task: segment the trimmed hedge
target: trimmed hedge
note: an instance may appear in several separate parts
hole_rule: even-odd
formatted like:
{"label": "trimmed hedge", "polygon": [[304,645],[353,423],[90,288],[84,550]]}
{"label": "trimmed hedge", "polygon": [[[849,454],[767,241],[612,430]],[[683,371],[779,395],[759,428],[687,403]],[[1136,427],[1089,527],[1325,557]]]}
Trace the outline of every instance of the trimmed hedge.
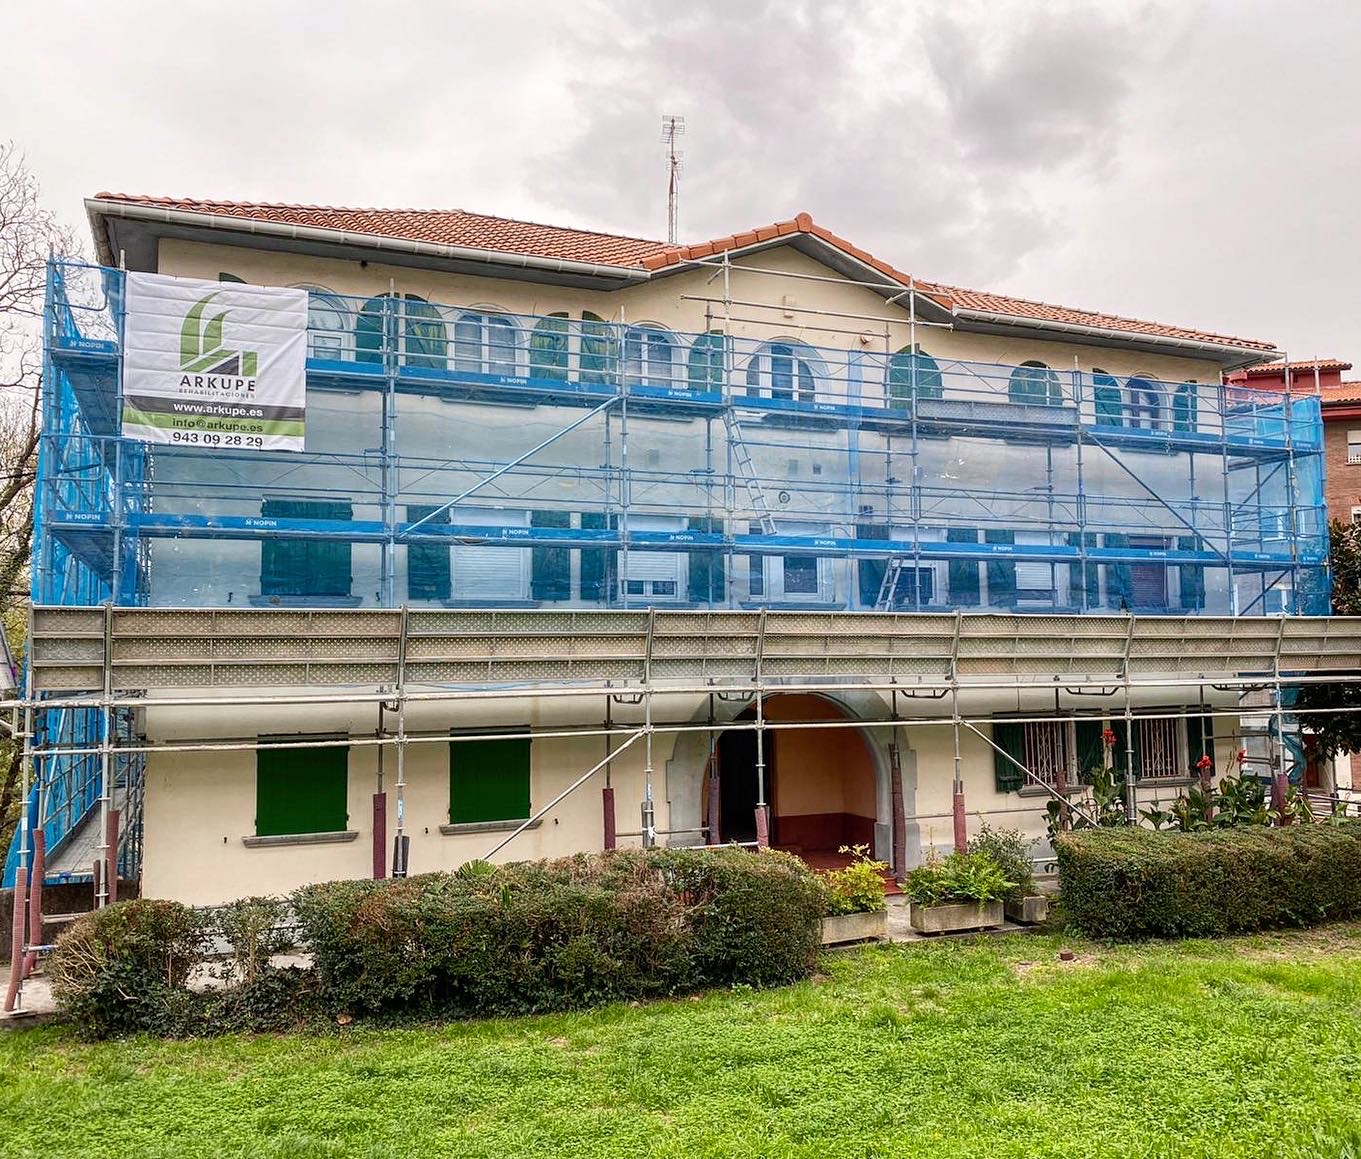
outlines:
{"label": "trimmed hedge", "polygon": [[[393,1020],[521,1014],[672,994],[712,985],[772,985],[806,977],[817,962],[826,889],[802,862],[786,854],[719,850],[624,851],[505,866],[471,863],[455,874],[437,873],[396,881],[341,881],[303,887],[289,899],[250,898],[205,914],[173,902],[134,900],[81,917],[60,939],[49,965],[59,1006],[84,1035],[100,1038],[139,1032],[170,1036],[291,1028],[313,1016],[359,1015]],[[289,910],[302,944],[313,956],[312,969],[279,969],[270,961],[289,945]],[[222,988],[189,989],[193,973],[217,978]],[[208,944],[224,941],[229,954],[208,961]]]}
{"label": "trimmed hedge", "polygon": [[823,893],[820,883],[797,859],[781,854],[754,855],[735,850],[655,850],[583,855],[555,861],[515,864],[460,874],[428,874],[400,881],[328,883],[301,888],[292,897],[303,941],[313,952],[319,1002],[329,1014],[417,1018],[521,1014],[672,994],[708,985],[766,985],[795,980],[811,972],[818,952]]}
{"label": "trimmed hedge", "polygon": [[1285,926],[1302,926],[1361,916],[1361,821],[1336,824],[1307,824],[1276,828],[1240,828],[1200,833],[1170,833],[1134,828],[1084,830],[1063,835],[1055,842],[1064,914],[1080,932],[1092,937],[1116,939],[1218,935]]}

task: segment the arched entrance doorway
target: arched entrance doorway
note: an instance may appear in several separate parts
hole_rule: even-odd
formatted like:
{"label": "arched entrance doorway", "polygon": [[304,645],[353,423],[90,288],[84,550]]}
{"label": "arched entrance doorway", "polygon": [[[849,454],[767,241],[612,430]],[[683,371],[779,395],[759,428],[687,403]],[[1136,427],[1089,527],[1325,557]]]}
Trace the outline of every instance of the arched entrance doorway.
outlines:
{"label": "arched entrance doorway", "polygon": [[[879,810],[874,757],[853,717],[839,705],[813,694],[774,695],[764,702],[764,716],[769,723],[847,721],[845,728],[767,730],[764,735],[766,801],[770,804],[772,845],[802,853],[834,852],[844,845],[875,845],[875,825]],[[723,841],[755,841],[755,810],[757,801],[756,734],[752,728],[728,729],[718,739],[720,826]],[[735,719],[745,723],[755,719],[754,709],[747,709]]]}

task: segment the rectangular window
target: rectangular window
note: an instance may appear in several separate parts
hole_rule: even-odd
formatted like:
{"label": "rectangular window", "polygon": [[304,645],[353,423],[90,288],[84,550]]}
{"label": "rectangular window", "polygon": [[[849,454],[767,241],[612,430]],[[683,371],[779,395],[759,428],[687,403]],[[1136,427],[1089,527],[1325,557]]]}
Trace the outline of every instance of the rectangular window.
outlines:
{"label": "rectangular window", "polygon": [[[407,546],[408,582],[408,598],[415,600],[448,600],[451,596],[451,579],[450,546],[446,543],[413,543]],[[435,505],[408,504],[406,510],[408,522],[413,524],[427,519],[426,526],[449,523],[449,510]]]}
{"label": "rectangular window", "polygon": [[[261,594],[265,596],[324,597],[348,597],[351,593],[351,543],[346,541],[294,538],[269,538],[261,542]],[[350,521],[353,517],[351,503],[305,500],[267,499],[261,503],[262,518]]]}
{"label": "rectangular window", "polygon": [[[765,592],[765,567],[764,556],[758,555],[749,555],[748,562],[749,592],[751,596],[763,596]],[[753,535],[761,535],[765,532],[760,523],[753,522],[748,525],[748,534]]]}
{"label": "rectangular window", "polygon": [[[692,600],[711,605],[724,603],[727,595],[726,586],[725,557],[721,550],[708,549],[689,552],[688,563],[689,596]],[[695,532],[710,534],[722,534],[724,530],[723,520],[716,517],[689,517],[688,529]]]}
{"label": "rectangular window", "polygon": [[783,590],[785,595],[818,595],[818,557],[798,556],[785,556],[783,562]]}
{"label": "rectangular window", "polygon": [[895,567],[890,564],[893,569],[892,592],[883,592],[885,610],[909,610],[932,603],[935,593],[935,570],[928,566],[899,565]]}
{"label": "rectangular window", "polygon": [[[255,827],[257,837],[346,831],[348,822],[347,791],[348,745],[311,748],[277,748],[267,743],[256,751],[257,774]],[[296,737],[291,739],[325,739]]]}
{"label": "rectangular window", "polygon": [[[563,546],[534,546],[531,552],[531,594],[533,599],[541,601],[559,601],[571,599],[570,568],[570,548]],[[536,528],[568,529],[571,525],[570,512],[537,510],[530,513],[530,526]]]}
{"label": "rectangular window", "polygon": [[452,741],[449,747],[450,791],[449,819],[451,824],[469,824],[528,819],[530,815],[530,736],[478,739]]}
{"label": "rectangular window", "polygon": [[1346,461],[1350,464],[1361,464],[1361,430],[1348,430],[1347,434],[1348,456]]}

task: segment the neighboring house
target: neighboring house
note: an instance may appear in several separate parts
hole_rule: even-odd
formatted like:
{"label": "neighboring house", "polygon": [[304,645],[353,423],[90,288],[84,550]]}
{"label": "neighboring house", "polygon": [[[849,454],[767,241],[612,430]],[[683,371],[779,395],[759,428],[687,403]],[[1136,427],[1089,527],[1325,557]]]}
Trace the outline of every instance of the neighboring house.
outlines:
{"label": "neighboring house", "polygon": [[[86,204],[102,269],[53,268],[34,575],[34,617],[35,824],[47,834],[49,876],[88,874],[103,816],[120,813],[119,858],[148,894],[205,903],[326,878],[391,872],[393,834],[409,839],[409,871],[454,867],[514,836],[497,858],[543,856],[643,841],[759,840],[813,852],[864,841],[902,865],[951,840],[965,810],[1042,834],[1045,801],[1092,764],[1129,763],[1143,804],[1175,793],[1200,755],[1232,767],[1243,673],[1348,663],[1344,641],[1322,656],[1301,613],[1327,611],[1322,443],[1317,401],[1223,384],[1223,376],[1278,357],[1271,344],[918,281],[805,216],[688,247],[466,213],[245,204],[100,194]],[[305,452],[140,444],[119,430],[123,262],[127,270],[309,291]]]}

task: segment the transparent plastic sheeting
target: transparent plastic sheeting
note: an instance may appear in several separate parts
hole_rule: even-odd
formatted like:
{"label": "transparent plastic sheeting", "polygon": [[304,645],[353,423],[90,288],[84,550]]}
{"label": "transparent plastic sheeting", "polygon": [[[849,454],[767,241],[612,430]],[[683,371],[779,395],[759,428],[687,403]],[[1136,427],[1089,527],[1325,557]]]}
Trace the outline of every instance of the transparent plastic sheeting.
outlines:
{"label": "transparent plastic sheeting", "polygon": [[120,274],[65,265],[52,268],[34,595],[39,602],[203,606],[647,607],[1180,612],[1247,615],[1327,611],[1327,530],[1322,488],[1322,427],[1317,399],[1243,388],[948,361],[922,352],[854,351],[617,325],[596,319],[514,317],[408,300],[312,296],[304,453],[150,446],[118,435]]}

